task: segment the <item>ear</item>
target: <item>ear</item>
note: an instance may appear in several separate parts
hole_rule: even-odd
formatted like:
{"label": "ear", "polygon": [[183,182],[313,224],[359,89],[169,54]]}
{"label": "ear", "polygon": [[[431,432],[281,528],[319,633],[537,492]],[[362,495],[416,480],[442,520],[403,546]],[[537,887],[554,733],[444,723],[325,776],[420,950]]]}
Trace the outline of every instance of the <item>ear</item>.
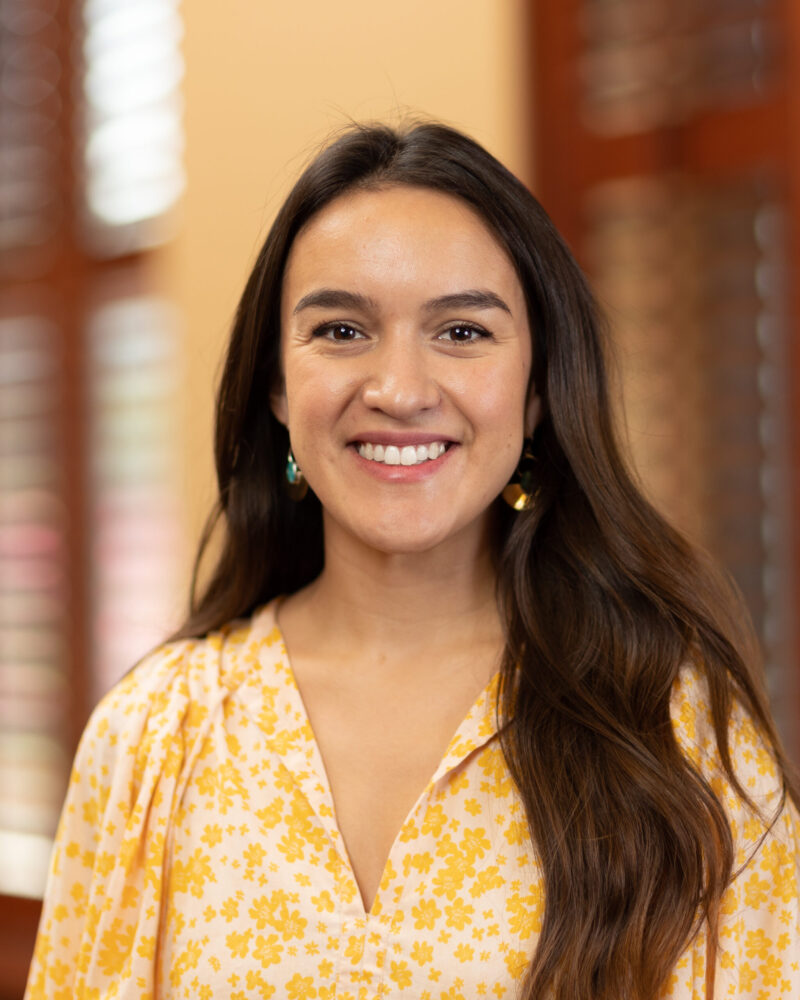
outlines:
{"label": "ear", "polygon": [[288,407],[284,380],[281,376],[279,384],[270,394],[270,407],[273,414],[280,423],[288,427]]}
{"label": "ear", "polygon": [[525,419],[525,437],[531,437],[542,417],[543,404],[540,396],[536,393],[535,386],[531,385],[529,398],[526,406]]}

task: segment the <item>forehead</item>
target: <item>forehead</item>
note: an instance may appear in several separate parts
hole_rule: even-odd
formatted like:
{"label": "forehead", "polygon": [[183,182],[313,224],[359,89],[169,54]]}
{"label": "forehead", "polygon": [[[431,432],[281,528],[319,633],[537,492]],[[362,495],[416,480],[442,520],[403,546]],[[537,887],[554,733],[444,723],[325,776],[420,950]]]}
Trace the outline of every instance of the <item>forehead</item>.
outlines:
{"label": "forehead", "polygon": [[389,187],[349,192],[338,197],[316,214],[294,239],[284,274],[284,290],[289,297],[307,292],[306,284],[371,281],[400,286],[411,283],[442,291],[441,285],[469,287],[497,285],[507,293],[522,296],[515,268],[496,236],[473,208],[464,201],[449,194],[426,188],[397,185]]}

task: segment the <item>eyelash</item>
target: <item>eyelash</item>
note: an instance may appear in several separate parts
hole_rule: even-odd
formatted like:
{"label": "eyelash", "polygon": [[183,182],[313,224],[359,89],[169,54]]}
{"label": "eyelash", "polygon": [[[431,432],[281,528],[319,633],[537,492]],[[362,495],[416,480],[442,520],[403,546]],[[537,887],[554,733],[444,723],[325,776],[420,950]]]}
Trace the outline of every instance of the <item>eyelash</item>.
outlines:
{"label": "eyelash", "polygon": [[[325,338],[338,343],[351,343],[363,337],[360,331],[350,324],[346,323],[326,323],[314,328],[312,332],[312,338]],[[480,326],[467,323],[455,323],[445,329],[441,334],[451,334],[455,331],[463,331],[476,335],[468,340],[455,340],[451,337],[440,336],[442,340],[459,345],[468,345],[484,339],[490,339],[493,335]],[[347,337],[340,339],[331,336],[336,331],[346,331],[357,334],[357,337]]]}

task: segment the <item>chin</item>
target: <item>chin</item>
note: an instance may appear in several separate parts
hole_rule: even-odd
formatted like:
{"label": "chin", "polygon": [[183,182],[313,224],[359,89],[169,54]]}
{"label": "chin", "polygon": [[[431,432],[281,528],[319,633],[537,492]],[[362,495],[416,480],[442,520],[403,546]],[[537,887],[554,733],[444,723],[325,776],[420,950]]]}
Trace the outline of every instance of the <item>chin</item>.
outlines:
{"label": "chin", "polygon": [[346,538],[365,548],[387,556],[420,555],[444,547],[474,546],[474,536],[483,536],[486,526],[484,516],[488,512],[463,512],[460,518],[447,518],[441,509],[434,512],[436,516],[431,516],[430,506],[399,509],[396,504],[389,510],[371,510],[364,508],[362,517],[355,522],[350,516],[338,519],[328,510],[324,516],[324,530],[329,541],[336,537],[340,540],[336,545],[347,544]]}
{"label": "chin", "polygon": [[427,524],[411,517],[399,519],[390,526],[365,530],[362,524],[356,534],[362,544],[385,555],[413,555],[431,552],[444,546],[457,545],[465,541],[465,536],[469,534],[470,526]]}
{"label": "chin", "polygon": [[433,550],[447,540],[447,536],[436,533],[424,533],[408,531],[399,534],[395,533],[388,535],[376,533],[361,533],[358,537],[362,544],[375,551],[385,555],[408,555],[424,553]]}
{"label": "chin", "polygon": [[447,539],[438,540],[414,539],[404,543],[395,541],[376,548],[385,555],[390,556],[405,556],[420,555],[432,552],[441,546]]}

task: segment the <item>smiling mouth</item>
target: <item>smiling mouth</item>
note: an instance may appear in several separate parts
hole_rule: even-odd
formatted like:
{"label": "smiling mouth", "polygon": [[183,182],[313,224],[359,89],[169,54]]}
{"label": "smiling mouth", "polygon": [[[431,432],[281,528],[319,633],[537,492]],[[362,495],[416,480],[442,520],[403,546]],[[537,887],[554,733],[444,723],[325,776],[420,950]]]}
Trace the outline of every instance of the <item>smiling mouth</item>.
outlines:
{"label": "smiling mouth", "polygon": [[360,456],[366,460],[386,465],[401,466],[413,466],[437,459],[448,449],[450,442],[436,441],[428,444],[410,445],[401,446],[366,443],[358,443],[357,449]]}

